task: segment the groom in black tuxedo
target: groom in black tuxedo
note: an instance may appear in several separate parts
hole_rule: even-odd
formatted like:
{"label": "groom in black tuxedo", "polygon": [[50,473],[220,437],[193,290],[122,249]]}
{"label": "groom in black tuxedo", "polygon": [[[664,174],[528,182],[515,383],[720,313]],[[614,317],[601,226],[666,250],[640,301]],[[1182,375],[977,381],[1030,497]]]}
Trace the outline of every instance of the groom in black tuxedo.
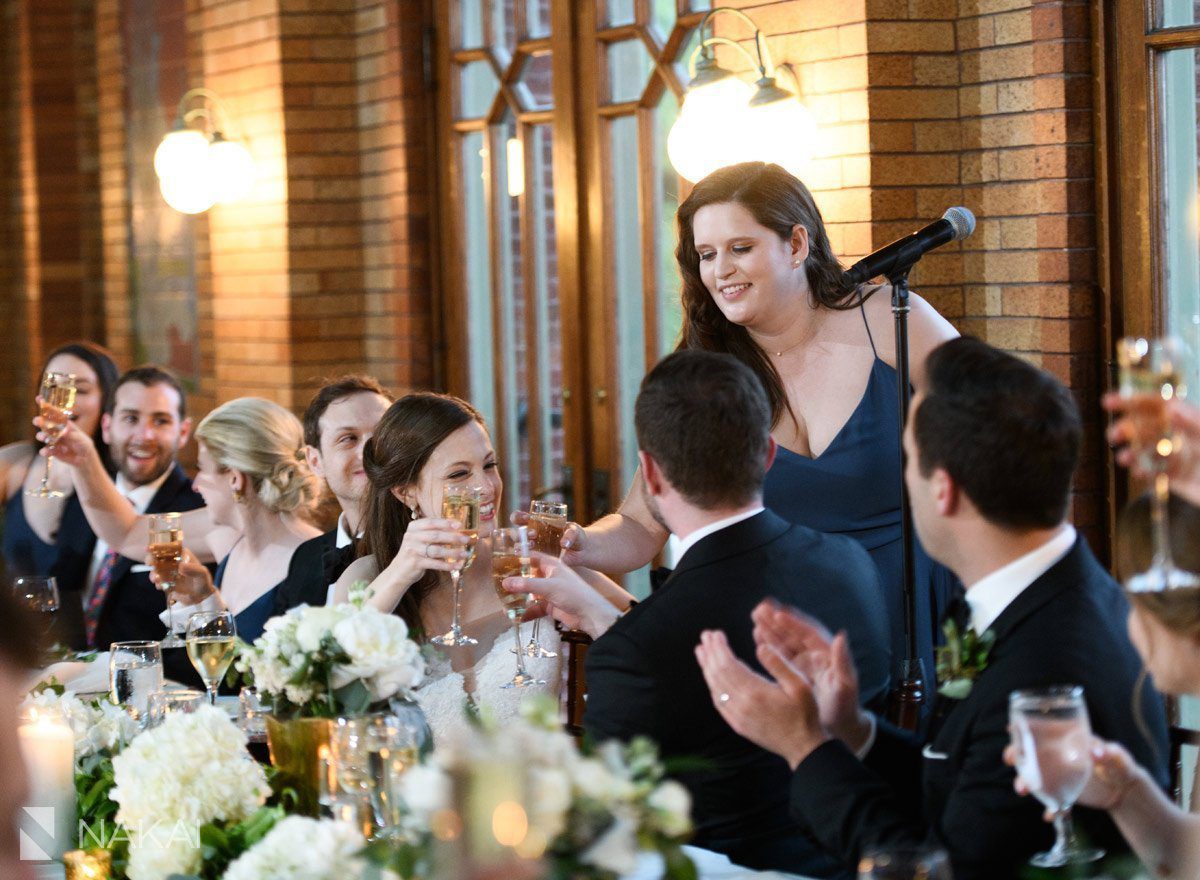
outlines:
{"label": "groom in black tuxedo", "polygon": [[[906,474],[916,528],[922,544],[967,586],[960,629],[990,630],[996,639],[983,667],[959,671],[960,688],[938,696],[931,729],[922,744],[857,709],[853,669],[832,661],[829,636],[821,627],[786,609],[764,605],[754,612],[756,648],[774,682],[745,667],[719,632],[705,633],[697,650],[716,707],[740,734],[785,758],[792,768],[791,808],[825,846],[851,867],[866,849],[934,844],[949,850],[956,880],[1016,877],[1032,854],[1049,849],[1054,836],[1038,802],[1013,791],[1013,771],[1001,760],[1008,736],[1008,698],[1012,690],[1081,684],[1095,734],[1121,743],[1165,785],[1166,728],[1161,699],[1139,680],[1142,665],[1126,633],[1127,604],[1120,589],[1065,519],[1081,435],[1079,414],[1070,393],[1051,376],[978,340],[962,338],[942,344],[927,360],[925,390],[914,399],[905,436]],[[1075,824],[1089,841],[1114,853],[1128,849],[1106,814],[1078,808]]]}
{"label": "groom in black tuxedo", "polygon": [[714,710],[691,650],[703,629],[728,627],[736,654],[755,664],[749,612],[767,597],[801,607],[825,624],[849,632],[849,644],[867,701],[887,692],[890,664],[885,614],[874,564],[857,542],[788,523],[762,507],[762,482],[774,456],[769,403],[756,375],[730,355],[685,350],[667,357],[645,377],[634,409],[640,462],[650,509],[661,524],[681,540],[680,557],[670,577],[651,596],[622,615],[560,564],[551,576],[525,585],[557,606],[580,608],[593,601],[586,615],[594,638],[586,663],[588,691],[584,728],[596,741],[647,736],[658,742],[665,757],[700,759],[708,768],[679,776],[692,793],[697,845],[725,853],[736,863],[825,877],[838,867],[803,838],[797,823],[788,816],[788,768],[780,758],[736,735]]}

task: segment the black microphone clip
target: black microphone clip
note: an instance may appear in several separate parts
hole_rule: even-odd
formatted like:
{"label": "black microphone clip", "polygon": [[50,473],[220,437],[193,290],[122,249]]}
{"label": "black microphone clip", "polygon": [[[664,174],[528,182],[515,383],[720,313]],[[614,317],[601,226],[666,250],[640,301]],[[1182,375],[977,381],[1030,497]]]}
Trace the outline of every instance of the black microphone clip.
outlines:
{"label": "black microphone clip", "polygon": [[948,242],[965,239],[975,230],[975,217],[966,207],[950,207],[942,218],[907,236],[896,240],[855,263],[843,276],[848,288],[853,288],[873,278],[882,276],[893,282],[906,274],[925,253]]}

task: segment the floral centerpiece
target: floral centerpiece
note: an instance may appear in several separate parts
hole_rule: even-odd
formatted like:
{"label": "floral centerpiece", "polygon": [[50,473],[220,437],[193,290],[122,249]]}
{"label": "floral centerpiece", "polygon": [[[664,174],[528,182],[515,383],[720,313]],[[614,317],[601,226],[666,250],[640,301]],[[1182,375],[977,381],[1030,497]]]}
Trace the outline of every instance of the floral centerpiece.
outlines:
{"label": "floral centerpiece", "polygon": [[237,668],[253,680],[260,699],[272,709],[266,723],[272,763],[278,771],[277,788],[291,788],[298,798],[298,812],[316,816],[322,775],[320,755],[330,745],[331,719],[387,710],[392,699],[407,699],[425,676],[425,660],[402,618],[360,605],[362,601],[331,606],[313,607],[302,605],[268,621],[260,638],[242,649]]}
{"label": "floral centerpiece", "polygon": [[239,846],[228,847],[228,856],[267,832],[283,811],[263,807],[270,791],[264,770],[246,751],[246,736],[218,709],[204,705],[194,712],[170,714],[161,725],[139,735],[112,759],[114,786],[109,795],[118,806],[116,818],[128,840],[128,880],[162,880],[176,874],[218,878],[225,865],[220,864],[221,848],[214,841],[240,840]]}
{"label": "floral centerpiece", "polygon": [[440,744],[428,762],[412,769],[403,778],[402,793],[408,812],[399,836],[402,843],[373,849],[373,856],[407,877],[428,877],[432,870],[435,827],[447,810],[462,812],[462,805],[454,805],[454,780],[477,774],[495,775],[497,767],[515,768],[525,775],[523,806],[529,828],[520,841],[511,842],[517,853],[527,857],[545,856],[551,880],[611,880],[636,868],[639,852],[652,851],[663,855],[667,880],[694,878],[694,866],[680,848],[691,832],[690,797],[681,784],[665,778],[666,770],[652,741],[640,737],[628,744],[614,742],[580,750],[559,724],[556,706],[549,699],[529,698],[522,706],[523,718],[500,729],[485,718],[480,720],[474,733],[457,742]]}
{"label": "floral centerpiece", "polygon": [[341,880],[363,876],[366,864],[361,855],[364,847],[362,832],[351,824],[330,820],[317,820],[296,815],[282,820],[258,843],[233,862],[224,875],[223,880]]}

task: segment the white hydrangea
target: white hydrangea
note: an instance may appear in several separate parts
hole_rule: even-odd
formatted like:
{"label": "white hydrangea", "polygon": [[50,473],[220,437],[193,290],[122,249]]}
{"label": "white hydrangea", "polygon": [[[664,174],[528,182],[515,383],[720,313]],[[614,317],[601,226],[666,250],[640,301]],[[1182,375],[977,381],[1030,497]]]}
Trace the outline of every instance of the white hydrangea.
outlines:
{"label": "white hydrangea", "polygon": [[362,875],[365,865],[357,855],[365,845],[362,835],[353,825],[329,820],[318,820],[292,815],[282,820],[257,844],[231,864],[224,876],[224,880],[341,880]]}
{"label": "white hydrangea", "polygon": [[23,710],[32,709],[47,710],[59,713],[71,727],[75,738],[75,758],[77,764],[94,755],[102,753],[115,753],[138,734],[139,729],[136,722],[124,709],[106,700],[85,702],[71,691],[58,695],[48,690],[39,694],[28,696],[23,705]]}
{"label": "white hydrangea", "polygon": [[[161,725],[138,736],[113,761],[115,787],[110,795],[119,807],[117,819],[129,834],[131,863],[130,880],[158,880],[181,870],[179,866],[185,859],[198,858],[199,826],[214,821],[242,821],[262,806],[269,792],[264,770],[245,752],[246,736],[221,711],[205,705],[193,713],[171,713]],[[194,857],[184,853],[189,844],[196,853]]]}

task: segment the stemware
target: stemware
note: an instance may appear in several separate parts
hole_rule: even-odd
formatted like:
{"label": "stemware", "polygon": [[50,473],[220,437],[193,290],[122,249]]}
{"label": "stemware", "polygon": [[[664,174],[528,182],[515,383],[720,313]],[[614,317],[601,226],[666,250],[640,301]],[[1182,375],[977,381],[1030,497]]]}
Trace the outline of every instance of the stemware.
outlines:
{"label": "stemware", "polygon": [[155,727],[162,723],[169,715],[178,713],[189,714],[195,712],[198,707],[206,703],[205,694],[198,691],[189,690],[178,690],[160,691],[150,694],[148,701],[148,727]]}
{"label": "stemware", "polygon": [[1104,856],[1103,850],[1083,846],[1075,836],[1071,818],[1071,809],[1092,774],[1091,740],[1092,736],[1082,686],[1061,686],[1051,688],[1013,691],[1009,698],[1009,718],[1013,745],[1016,751],[1018,772],[1033,794],[1053,813],[1056,839],[1051,850],[1032,856],[1029,864],[1039,867],[1057,867],[1094,861]]}
{"label": "stemware", "polygon": [[150,515],[148,546],[159,587],[165,594],[168,616],[168,631],[161,644],[165,648],[176,648],[185,646],[176,631],[174,589],[178,580],[180,564],[183,558],[183,534],[180,512],[154,514]]}
{"label": "stemware", "polygon": [[858,880],[951,880],[952,876],[948,857],[945,851],[937,848],[925,848],[874,849],[864,853],[858,865]]}
{"label": "stemware", "polygon": [[[417,741],[412,731],[396,717],[384,714],[337,719],[331,740],[329,777],[333,783],[328,806],[335,815],[343,813],[362,823],[366,835],[386,837],[401,825],[403,806],[400,794],[400,777],[418,761]],[[369,813],[369,818],[363,822],[363,812]]]}
{"label": "stemware", "polygon": [[1126,585],[1131,592],[1155,592],[1172,589],[1200,587],[1200,577],[1177,566],[1174,562],[1170,546],[1168,464],[1176,446],[1166,407],[1168,400],[1186,397],[1186,354],[1181,342],[1172,338],[1150,340],[1129,337],[1118,340],[1119,394],[1130,402],[1129,411],[1136,432],[1132,444],[1144,469],[1152,473],[1151,518],[1153,556],[1148,570],[1130,577]]}
{"label": "stemware", "polygon": [[[568,507],[565,503],[533,500],[530,506],[530,535],[534,549],[552,556],[559,556],[561,551],[561,541],[568,524]],[[533,658],[556,658],[557,653],[549,650],[540,644],[538,637],[540,618],[535,618],[533,622],[531,638],[524,648],[526,655]]]}
{"label": "stemware", "polygon": [[546,683],[527,673],[525,664],[526,653],[521,644],[520,625],[523,617],[535,597],[529,592],[513,593],[503,589],[504,578],[516,576],[527,578],[532,577],[532,567],[530,559],[530,543],[527,527],[517,528],[496,528],[490,537],[493,586],[513,626],[517,669],[512,680],[502,685],[503,688],[519,688]]}
{"label": "stemware", "polygon": [[144,727],[149,719],[149,706],[151,695],[161,690],[163,682],[161,645],[155,641],[128,641],[111,643],[109,657],[110,695],[113,702],[124,707],[128,713]]}
{"label": "stemware", "polygon": [[236,625],[232,611],[197,611],[189,617],[186,633],[186,648],[189,659],[204,683],[207,691],[210,705],[215,705],[218,687],[224,678],[235,656]]}
{"label": "stemware", "polygon": [[13,590],[15,597],[30,610],[45,615],[50,615],[58,611],[60,606],[60,598],[55,577],[49,576],[22,576],[13,579]]}
{"label": "stemware", "polygon": [[450,572],[454,590],[453,618],[450,630],[443,634],[430,639],[431,643],[443,646],[460,646],[477,644],[477,640],[464,634],[461,628],[461,580],[463,571],[475,560],[478,536],[479,508],[484,495],[484,488],[476,486],[466,486],[460,483],[448,483],[443,486],[442,518],[456,520],[462,524],[461,532],[468,537],[468,544],[464,547],[457,545],[450,547],[451,552],[466,552],[460,563]]}
{"label": "stemware", "polygon": [[[41,430],[48,437],[47,445],[51,454],[54,443],[64,432],[74,409],[77,390],[75,375],[48,371],[43,376],[40,391],[41,402],[40,409],[42,424]],[[24,491],[26,496],[44,498],[62,498],[64,493],[50,487],[49,483],[51,471],[52,455],[46,455],[44,471],[39,487]]]}

